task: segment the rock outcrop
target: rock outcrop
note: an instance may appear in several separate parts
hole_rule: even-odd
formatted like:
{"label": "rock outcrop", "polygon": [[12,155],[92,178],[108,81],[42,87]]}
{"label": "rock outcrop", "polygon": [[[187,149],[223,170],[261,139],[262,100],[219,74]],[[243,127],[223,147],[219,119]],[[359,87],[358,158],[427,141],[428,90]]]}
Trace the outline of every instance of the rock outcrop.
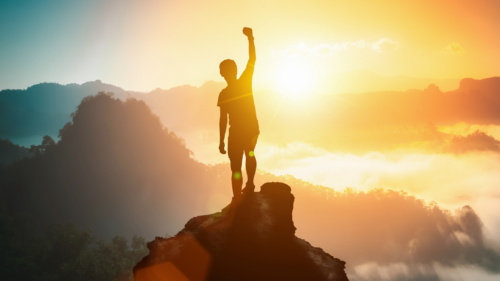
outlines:
{"label": "rock outcrop", "polygon": [[261,191],[243,197],[240,203],[228,211],[192,218],[176,236],[167,239],[158,237],[147,245],[151,253],[134,267],[134,275],[136,281],[155,280],[188,280],[192,281],[213,280],[221,281],[230,280],[348,280],[344,270],[345,262],[333,257],[319,248],[313,247],[306,241],[295,236],[295,228],[292,218],[294,198],[288,185],[281,183],[266,183],[261,187]]}

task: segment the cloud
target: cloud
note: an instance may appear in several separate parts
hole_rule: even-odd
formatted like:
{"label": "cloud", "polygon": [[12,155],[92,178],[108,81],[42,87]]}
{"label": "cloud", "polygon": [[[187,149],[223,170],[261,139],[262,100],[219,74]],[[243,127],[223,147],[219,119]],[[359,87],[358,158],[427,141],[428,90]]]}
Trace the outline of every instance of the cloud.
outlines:
{"label": "cloud", "polygon": [[[297,142],[279,146],[273,146],[261,141],[258,153],[260,168],[277,175],[291,175],[309,182],[340,190],[350,187],[360,190],[368,191],[375,188],[402,189],[412,194],[430,201],[435,200],[448,208],[454,209],[467,204],[472,206],[484,221],[487,229],[485,243],[500,250],[500,219],[496,213],[492,211],[500,202],[499,184],[500,180],[500,154],[490,152],[455,154],[408,153],[408,151],[396,151],[383,153],[377,152],[372,152],[360,155],[338,152],[331,152],[319,147]],[[452,233],[460,243],[466,245],[469,239],[459,233]],[[331,243],[326,241],[320,241],[326,245]]]}
{"label": "cloud", "polygon": [[465,54],[465,51],[461,45],[455,42],[451,43],[446,47],[441,50],[441,54],[442,53],[450,55],[460,55]]}
{"label": "cloud", "polygon": [[282,54],[283,57],[327,57],[339,52],[347,50],[358,49],[362,49],[370,45],[364,40],[362,39],[354,42],[350,42],[336,43],[331,45],[327,44],[319,44],[315,46],[310,47],[306,44],[302,42],[297,45],[292,45],[287,48]]}
{"label": "cloud", "polygon": [[346,42],[330,44],[320,44],[310,47],[306,44],[302,42],[297,45],[292,45],[290,46],[282,52],[282,56],[287,58],[294,57],[327,57],[331,56],[336,53],[348,50],[357,50],[364,49],[370,47],[375,51],[380,53],[385,52],[392,52],[398,50],[400,44],[396,41],[386,38],[382,38],[376,42],[371,44],[363,39],[357,41],[351,42]]}
{"label": "cloud", "polygon": [[[377,152],[371,152],[361,155],[338,152],[331,152],[323,148],[300,142],[294,142],[284,146],[275,146],[261,141],[259,148],[259,166],[267,171],[280,175],[290,174],[307,181],[337,189],[343,189],[350,186],[362,190],[369,190],[373,188],[403,188],[411,193],[442,202],[447,202],[453,204],[475,202],[480,195],[489,196],[495,196],[500,176],[497,172],[500,167],[500,157],[498,153],[485,152],[481,153],[449,154],[408,153],[408,151],[396,151],[383,153]],[[456,197],[465,194],[471,196],[470,200],[464,200]]]}
{"label": "cloud", "polygon": [[[363,192],[350,189],[340,192],[325,187],[312,185],[287,175],[279,177],[260,172],[256,182],[282,181],[292,186],[293,194],[297,199],[294,206],[294,221],[300,236],[305,237],[314,243],[320,245],[331,254],[346,261],[351,272],[366,276],[372,275],[370,268],[362,268],[365,264],[374,263],[385,267],[378,271],[379,278],[365,278],[369,280],[415,280],[410,277],[426,275],[430,277],[436,275],[433,269],[436,263],[448,267],[475,266],[485,272],[496,274],[500,273],[500,254],[484,241],[483,224],[476,212],[469,206],[464,206],[452,212],[439,206],[435,202],[427,203],[402,191],[375,189]],[[424,266],[430,270],[420,271]]]}
{"label": "cloud", "polygon": [[376,42],[371,45],[373,50],[380,53],[389,52],[393,52],[399,49],[399,42],[397,42],[387,38],[381,38],[380,40]]}
{"label": "cloud", "polygon": [[358,48],[364,48],[368,45],[366,41],[364,40],[358,40],[360,41],[352,42],[348,42],[344,43],[344,47],[345,49]]}
{"label": "cloud", "polygon": [[302,42],[297,45],[292,45],[283,52],[283,56],[286,57],[305,57],[310,55],[311,53],[311,51],[309,47],[304,43]]}
{"label": "cloud", "polygon": [[453,281],[454,280],[475,280],[490,281],[497,280],[500,276],[499,274],[493,274],[486,271],[484,269],[469,265],[453,266],[446,266],[439,263],[435,263],[431,265],[419,264],[393,263],[386,265],[380,265],[374,262],[370,262],[355,267],[353,271],[349,276],[352,279],[363,281],[367,280],[374,281],[382,280],[386,281],[405,280]]}

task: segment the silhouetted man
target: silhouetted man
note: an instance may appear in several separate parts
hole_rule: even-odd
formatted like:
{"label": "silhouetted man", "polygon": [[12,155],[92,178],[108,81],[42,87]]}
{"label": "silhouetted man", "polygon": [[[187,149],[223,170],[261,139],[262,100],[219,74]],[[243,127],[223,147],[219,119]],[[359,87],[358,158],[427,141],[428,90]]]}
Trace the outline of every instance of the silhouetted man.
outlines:
{"label": "silhouetted man", "polygon": [[220,142],[219,149],[222,154],[226,154],[224,140],[229,115],[229,120],[228,155],[229,156],[232,173],[231,179],[234,198],[236,199],[240,197],[242,190],[242,175],[241,171],[243,155],[245,153],[247,177],[248,175],[246,186],[243,191],[244,194],[253,193],[255,188],[254,179],[257,164],[254,152],[258,136],[260,132],[256,114],[252,90],[252,80],[256,58],[254,41],[252,29],[244,27],[243,32],[248,38],[249,42],[249,59],[246,68],[238,80],[236,63],[232,60],[224,60],[220,65],[220,73],[224,78],[228,85],[219,95],[217,106],[220,106]]}

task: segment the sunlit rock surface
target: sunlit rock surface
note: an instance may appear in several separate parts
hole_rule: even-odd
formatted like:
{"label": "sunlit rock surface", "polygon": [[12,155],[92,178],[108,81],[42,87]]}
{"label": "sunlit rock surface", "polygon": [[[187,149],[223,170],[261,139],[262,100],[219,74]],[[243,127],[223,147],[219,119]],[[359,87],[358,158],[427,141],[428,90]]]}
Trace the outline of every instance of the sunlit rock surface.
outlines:
{"label": "sunlit rock surface", "polygon": [[281,183],[266,183],[261,187],[261,191],[244,197],[238,205],[227,212],[196,217],[190,220],[176,236],[168,239],[158,237],[147,245],[151,253],[134,267],[135,280],[188,280],[192,281],[205,280],[348,280],[344,271],[346,263],[333,257],[319,248],[313,247],[306,241],[295,236],[295,228],[292,218],[294,198],[288,185]]}

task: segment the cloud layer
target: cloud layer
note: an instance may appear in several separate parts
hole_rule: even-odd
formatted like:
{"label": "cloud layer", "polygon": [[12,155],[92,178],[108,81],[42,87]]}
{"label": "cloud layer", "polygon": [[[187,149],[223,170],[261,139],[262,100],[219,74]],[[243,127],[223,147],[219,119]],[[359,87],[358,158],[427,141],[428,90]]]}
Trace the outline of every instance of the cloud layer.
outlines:
{"label": "cloud layer", "polygon": [[349,50],[358,50],[363,49],[370,48],[374,51],[379,53],[388,52],[392,52],[398,50],[400,44],[396,41],[386,38],[382,38],[378,41],[373,43],[369,43],[363,39],[356,41],[352,42],[348,42],[329,44],[320,44],[310,47],[306,44],[302,42],[297,45],[292,45],[290,46],[282,52],[282,56],[287,58],[300,57],[327,57],[331,56],[336,53]]}
{"label": "cloud layer", "polygon": [[350,188],[342,192],[336,192],[331,189],[306,183],[287,175],[277,177],[262,172],[259,176],[259,181],[283,181],[290,184],[296,199],[294,211],[294,219],[300,235],[319,245],[334,256],[344,258],[347,262],[347,267],[351,277],[359,277],[359,280],[415,280],[425,277],[429,280],[446,280],[446,270],[453,271],[465,267],[472,267],[476,269],[475,276],[499,275],[500,254],[491,248],[484,240],[482,221],[470,206],[461,207],[452,212],[439,207],[436,203],[426,203],[402,191],[375,189],[364,192],[357,192]]}

